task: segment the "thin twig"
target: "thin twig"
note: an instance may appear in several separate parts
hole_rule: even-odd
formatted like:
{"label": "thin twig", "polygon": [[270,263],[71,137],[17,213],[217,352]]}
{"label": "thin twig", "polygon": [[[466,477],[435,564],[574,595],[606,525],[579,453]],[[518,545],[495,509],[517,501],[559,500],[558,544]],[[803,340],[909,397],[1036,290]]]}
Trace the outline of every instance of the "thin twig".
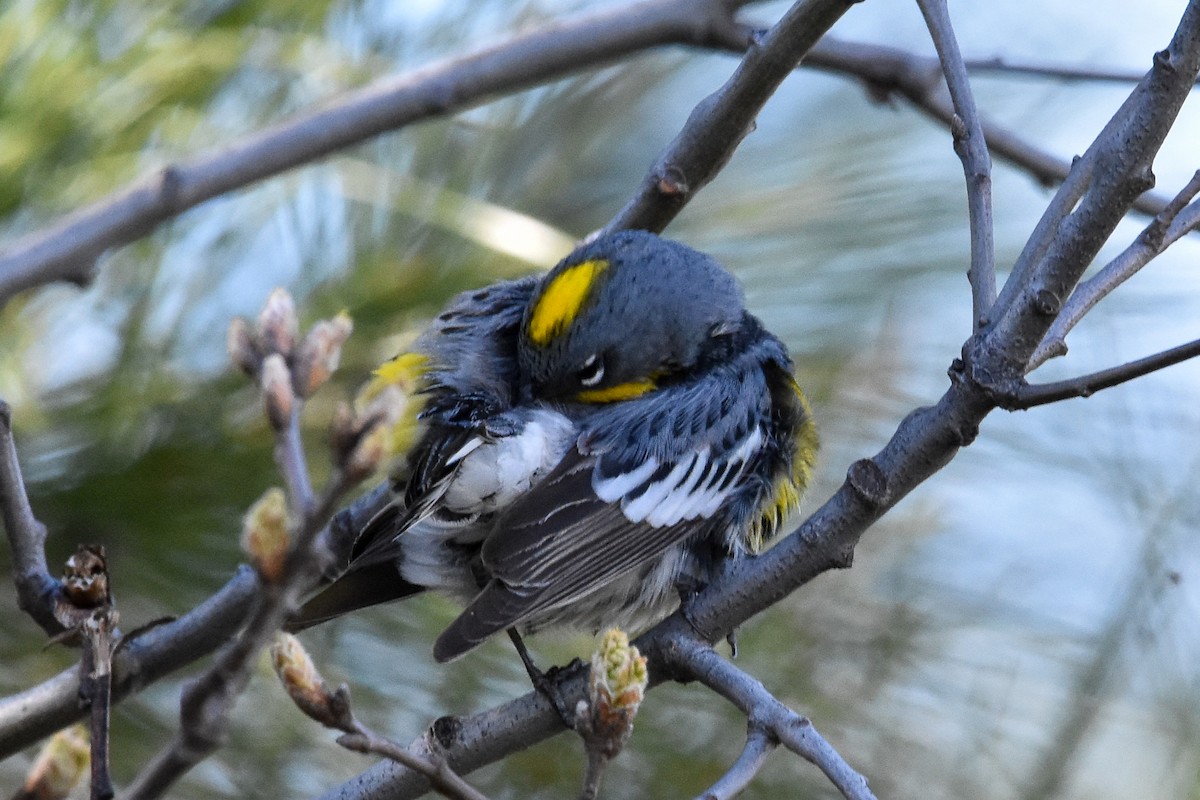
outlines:
{"label": "thin twig", "polygon": [[26,493],[13,435],[11,409],[7,403],[0,399],[0,518],[3,522],[12,554],[14,579],[19,607],[28,614],[49,635],[59,635],[64,629],[56,614],[61,584],[50,575],[45,552],[46,528],[35,516]]}
{"label": "thin twig", "polygon": [[[1200,204],[1188,205],[1200,190],[1200,171],[1197,171],[1184,187],[1125,250],[1092,277],[1080,283],[1066,303],[1031,358],[1027,370],[1031,372],[1051,358],[1065,354],[1066,350],[1065,338],[1084,316],[1106,296],[1138,272],[1179,238],[1200,225]],[[1180,217],[1185,210],[1191,211],[1188,215]]]}
{"label": "thin twig", "polygon": [[320,570],[312,544],[349,488],[336,472],[316,505],[301,521],[283,575],[278,583],[265,586],[245,628],[237,640],[219,654],[210,670],[186,687],[181,698],[181,727],[171,743],[156,755],[137,777],[126,793],[129,800],[147,800],[158,797],[187,771],[213,752],[223,742],[230,712],[246,685],[257,656],[319,578]]}
{"label": "thin twig", "polygon": [[680,132],[653,164],[635,194],[604,228],[602,233],[628,229],[662,231],[690,199],[723,169],[744,137],[749,133],[761,108],[819,39],[854,3],[847,0],[802,0],[794,4],[765,34],[740,43],[747,53],[724,85],[698,103]]}
{"label": "thin twig", "polygon": [[[953,105],[941,90],[938,61],[895,47],[846,41],[827,36],[810,52],[805,62],[807,66],[860,79],[877,98],[898,96],[947,127],[952,126],[955,113]],[[991,153],[1028,173],[1043,186],[1053,187],[1068,179],[1073,162],[1042,149],[1010,129],[983,116],[981,123],[986,141]],[[1162,210],[1170,198],[1148,191],[1134,202],[1133,209],[1152,216]],[[736,42],[722,41],[725,49],[736,49]]]}
{"label": "thin twig", "polygon": [[424,775],[430,782],[433,789],[447,797],[463,800],[488,800],[488,798],[447,766],[444,759],[430,760],[417,755],[402,747],[398,743],[377,734],[356,720],[356,729],[339,737],[338,743],[350,750],[382,756]]}
{"label": "thin twig", "polygon": [[761,726],[788,749],[817,766],[848,800],[874,800],[874,795],[868,787],[865,777],[855,771],[815,729],[809,720],[795,713],[770,693],[762,683],[718,654],[707,643],[697,640],[694,636],[672,642],[663,652],[672,674],[684,675],[695,679],[727,699],[746,715],[752,724]]}
{"label": "thin twig", "polygon": [[1013,75],[1058,80],[1064,82],[1088,82],[1137,83],[1146,75],[1144,70],[1114,68],[1106,67],[1085,67],[1041,61],[998,56],[986,59],[970,59],[965,62],[969,71],[979,73],[995,73],[1007,76]]}
{"label": "thin twig", "polygon": [[290,415],[286,426],[277,436],[274,450],[276,462],[283,476],[288,490],[288,494],[296,508],[306,514],[314,499],[309,472],[305,459],[300,429],[300,420],[303,404],[297,402]]}
{"label": "thin twig", "polygon": [[762,769],[771,753],[776,749],[779,743],[763,725],[749,722],[746,743],[738,758],[723,775],[695,800],[729,800],[742,792]]}
{"label": "thin twig", "polygon": [[[239,630],[252,611],[259,590],[257,577],[250,567],[242,566],[219,591],[198,606],[175,620],[162,624],[130,641],[129,637],[123,640],[114,662],[113,701],[118,700],[207,655],[228,642],[232,632]],[[71,668],[21,693],[0,699],[0,760],[83,717],[83,712],[77,700],[79,692],[79,669]],[[385,483],[344,510],[318,535],[317,550],[347,548],[353,534],[386,505],[391,488]]]}
{"label": "thin twig", "polygon": [[90,758],[92,800],[108,800],[115,795],[109,770],[110,717],[112,694],[112,659],[115,648],[116,612],[111,606],[106,605],[94,611],[82,625],[83,651],[80,668],[81,680],[80,696],[89,708],[91,753]]}
{"label": "thin twig", "polygon": [[[299,344],[295,307],[289,294],[278,289],[270,295],[260,315],[256,333],[251,334],[244,320],[235,321],[230,328],[231,357],[260,385],[264,412],[276,435],[275,454],[289,491],[269,490],[247,515],[243,542],[260,573],[261,590],[250,619],[238,639],[218,655],[211,669],[184,688],[180,705],[180,729],[170,744],[158,753],[136,778],[127,796],[141,800],[158,797],[180,777],[215,750],[225,738],[230,713],[248,681],[256,657],[318,581],[326,555],[313,546],[346,493],[355,484],[340,459],[320,498],[313,502],[308,466],[300,439],[299,421],[305,401],[295,390],[298,384],[307,396],[326,380],[337,360],[336,351],[349,333],[349,319],[342,322],[343,331],[336,334],[327,322],[318,323]],[[327,368],[316,369],[318,339],[336,350],[326,354]],[[297,381],[287,360],[301,364],[305,379]]]}
{"label": "thin twig", "polygon": [[968,276],[972,292],[973,330],[978,331],[986,322],[986,316],[996,297],[996,287],[991,184],[991,162],[984,133],[965,66],[953,29],[945,0],[918,0],[940,60],[942,69],[956,113],[951,125],[955,151],[962,162],[966,180],[971,246],[971,258]]}
{"label": "thin twig", "polygon": [[1097,392],[1196,357],[1200,355],[1200,339],[1190,342],[1135,361],[1075,378],[1049,383],[1025,385],[1012,394],[1001,398],[1001,406],[1007,410],[1021,410],[1076,397],[1088,397]]}
{"label": "thin twig", "polygon": [[[300,436],[300,420],[306,399],[329,379],[340,358],[340,349],[353,326],[348,316],[319,321],[301,340],[294,302],[287,291],[278,288],[269,295],[253,331],[244,319],[232,321],[227,339],[232,361],[260,386],[264,413],[276,436],[275,456],[289,490],[269,489],[246,515],[242,540],[260,576],[261,591],[249,621],[239,638],[219,654],[212,668],[182,691],[179,734],[140,773],[129,792],[131,798],[156,798],[193,766],[214,751],[225,738],[231,711],[248,682],[255,658],[298,607],[302,597],[317,583],[330,556],[323,548],[329,521],[345,494],[379,464],[360,470],[352,466],[357,447],[335,449],[335,469],[319,499],[313,500],[308,466]],[[374,416],[368,420],[345,420],[346,425],[354,425],[357,443],[381,421]]]}

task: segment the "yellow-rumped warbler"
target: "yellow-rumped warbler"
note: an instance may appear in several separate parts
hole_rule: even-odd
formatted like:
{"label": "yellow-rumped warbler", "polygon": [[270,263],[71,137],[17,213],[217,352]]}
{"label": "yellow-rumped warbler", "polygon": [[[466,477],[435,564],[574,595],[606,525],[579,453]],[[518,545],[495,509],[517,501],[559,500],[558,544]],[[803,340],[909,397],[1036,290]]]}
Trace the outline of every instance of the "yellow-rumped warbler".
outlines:
{"label": "yellow-rumped warbler", "polygon": [[796,505],[810,475],[817,445],[815,427],[784,345],[745,309],[741,287],[713,258],[645,232],[622,232],[582,245],[546,275],[505,282],[457,296],[407,352],[380,368],[366,393],[402,386],[412,408],[395,426],[395,438],[406,456],[393,478],[394,502],[363,529],[344,574],[302,610],[295,626],[303,627],[347,611],[435,588],[465,603],[467,609],[439,636],[433,651],[439,662],[458,657],[498,631],[568,625],[593,630],[610,625],[640,627],[668,614],[678,602],[678,589],[698,589],[707,582],[720,559],[756,550]]}

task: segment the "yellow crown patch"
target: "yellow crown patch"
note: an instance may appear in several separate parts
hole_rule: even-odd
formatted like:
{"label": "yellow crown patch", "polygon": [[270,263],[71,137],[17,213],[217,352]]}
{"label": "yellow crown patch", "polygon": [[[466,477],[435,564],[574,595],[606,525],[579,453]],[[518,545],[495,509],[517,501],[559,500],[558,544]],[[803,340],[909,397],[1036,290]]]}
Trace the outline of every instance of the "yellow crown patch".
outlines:
{"label": "yellow crown patch", "polygon": [[588,260],[567,268],[549,282],[531,311],[528,326],[528,337],[535,345],[544,346],[563,333],[574,320],[588,298],[596,278],[610,265],[605,260]]}

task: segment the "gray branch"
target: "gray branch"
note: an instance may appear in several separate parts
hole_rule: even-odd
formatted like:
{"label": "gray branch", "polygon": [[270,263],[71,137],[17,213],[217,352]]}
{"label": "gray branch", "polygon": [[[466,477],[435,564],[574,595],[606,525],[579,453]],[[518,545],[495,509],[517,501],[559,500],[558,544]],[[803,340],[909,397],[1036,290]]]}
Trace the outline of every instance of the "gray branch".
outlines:
{"label": "gray branch", "polygon": [[61,634],[64,629],[55,612],[60,593],[61,583],[50,575],[45,552],[46,528],[35,516],[26,493],[11,426],[11,408],[0,399],[0,518],[3,522],[13,557],[13,570],[19,607],[28,614],[50,635]]}
{"label": "gray branch", "polygon": [[[889,46],[851,42],[826,37],[811,51],[805,65],[860,79],[872,94],[881,100],[896,95],[947,127],[952,127],[955,113],[952,103],[941,90],[940,72],[937,60]],[[1071,161],[1045,151],[1014,132],[984,117],[981,121],[985,140],[992,154],[1027,172],[1042,185],[1055,186],[1066,180],[1071,171]],[[1133,204],[1134,209],[1146,215],[1158,214],[1170,199],[1154,193],[1146,193]]]}
{"label": "gray branch", "polygon": [[733,74],[720,89],[703,99],[693,110],[682,130],[653,164],[635,194],[605,227],[601,233],[630,229],[643,229],[659,233],[671,222],[687,202],[723,169],[744,137],[750,132],[761,108],[821,37],[854,3],[850,0],[808,0],[795,3],[778,22],[763,34],[740,38],[736,28],[723,27],[720,32],[747,53]]}
{"label": "gray branch", "polygon": [[790,750],[818,767],[848,800],[875,800],[865,778],[854,770],[813,726],[809,720],[797,714],[772,695],[762,683],[716,653],[712,647],[693,638],[675,638],[659,653],[672,674],[694,678],[727,699],[747,716],[752,727],[760,727]]}
{"label": "gray branch", "polygon": [[1031,358],[1027,370],[1031,372],[1051,358],[1066,353],[1066,336],[1101,300],[1143,268],[1185,234],[1200,226],[1200,202],[1190,202],[1200,191],[1200,170],[1125,250],[1094,275],[1076,288]]}
{"label": "gray branch", "polygon": [[139,239],[167,220],[207,200],[318,159],[378,135],[418,121],[448,116],[498,97],[604,64],[655,46],[685,43],[701,45],[714,35],[713,27],[729,24],[735,4],[715,0],[644,0],[626,6],[578,15],[517,36],[498,45],[373,84],[345,96],[327,106],[286,121],[218,150],[168,167],[118,193],[86,206],[47,228],[25,236],[0,252],[0,304],[21,290],[54,281],[90,282],[98,258],[107,250]]}
{"label": "gray branch", "polygon": [[[743,54],[761,35],[734,23],[732,14],[742,3],[717,0],[643,0],[624,7],[572,17],[473,54],[384,80],[215,151],[169,166],[38,231],[32,232],[0,249],[0,305],[24,289],[57,281],[89,283],[97,260],[108,250],[144,237],[162,223],[207,200],[329,155],[337,150],[419,121],[449,116],[497,97],[599,66],[643,50],[676,43]],[[803,64],[859,79],[881,97],[894,93],[948,127],[953,126],[954,107],[938,90],[938,61],[892,47],[845,42],[827,36],[810,49]],[[985,119],[980,122],[992,153],[1011,162],[1045,185],[1056,185],[1068,175],[1070,163],[1040,149],[1018,135]],[[1142,213],[1158,214],[1167,198],[1147,194],[1134,205]],[[672,183],[657,187],[647,178],[647,197]]]}
{"label": "gray branch", "polygon": [[971,256],[968,278],[972,289],[973,329],[977,332],[986,322],[986,315],[995,299],[996,289],[992,202],[991,161],[981,121],[976,107],[967,72],[950,20],[945,0],[918,0],[936,48],[955,111],[951,124],[955,150],[962,162],[966,180],[971,246]]}
{"label": "gray branch", "polygon": [[746,742],[737,759],[723,775],[699,796],[695,800],[730,800],[742,792],[752,781],[765,765],[770,755],[778,747],[778,742],[764,726],[751,722],[748,725]]}

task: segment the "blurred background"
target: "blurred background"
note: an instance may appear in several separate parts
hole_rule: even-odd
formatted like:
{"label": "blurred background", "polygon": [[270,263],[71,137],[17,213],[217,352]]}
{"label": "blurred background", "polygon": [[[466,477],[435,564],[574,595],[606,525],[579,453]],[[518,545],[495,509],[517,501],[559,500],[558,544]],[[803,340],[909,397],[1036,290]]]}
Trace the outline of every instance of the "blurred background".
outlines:
{"label": "blurred background", "polygon": [[[0,310],[0,396],[13,405],[19,448],[36,512],[51,527],[50,562],[59,565],[80,541],[107,546],[124,627],[189,609],[223,584],[243,557],[237,544],[243,510],[278,478],[255,394],[225,363],[225,329],[233,315],[254,315],[273,286],[289,287],[308,322],[346,308],[356,321],[339,377],[309,405],[306,435],[319,480],[330,410],[458,290],[548,266],[619,209],[696,102],[719,85],[737,63],[730,57],[670,48],[493,103],[447,121],[418,125],[205,204],[104,258],[94,285],[30,291]],[[884,798],[1200,798],[1200,507],[1193,488],[1200,482],[1200,365],[1191,362],[1091,398],[987,419],[977,441],[865,535],[851,570],[825,575],[743,627],[739,664],[814,723]],[[878,451],[906,413],[937,398],[970,327],[964,178],[947,132],[902,104],[874,104],[853,81],[803,69],[785,83],[729,166],[667,232],[718,257],[744,281],[752,309],[789,343],[824,436],[810,509],[839,485],[850,462]],[[470,50],[528,25],[602,3],[458,1],[4,0],[0,4],[0,238],[7,242],[170,161],[207,151],[367,82]],[[328,677],[351,684],[360,715],[377,729],[407,743],[435,716],[483,709],[529,690],[522,666],[502,639],[449,666],[435,666],[429,649],[455,609],[437,598],[358,614],[305,636]],[[1145,69],[1173,33],[1183,2],[1016,0],[951,7],[967,57],[1048,58],[1068,64]],[[230,745],[187,776],[171,796],[183,798],[310,796],[368,767],[291,706],[264,667],[238,706]],[[606,776],[603,797],[691,797],[720,775],[741,749],[745,720],[708,690],[670,685],[649,695],[630,744]],[[1102,304],[1069,339],[1071,354],[1038,371],[1045,380],[1094,371],[1200,335],[1200,246],[1193,234]],[[973,82],[983,112],[1064,158],[1083,151],[1131,87],[989,74]],[[576,738],[564,735],[471,776],[493,798],[566,798],[576,793],[584,761]],[[176,729],[179,686],[199,665],[119,705],[113,717],[114,774],[120,787]],[[7,587],[0,592],[0,694],[23,690],[74,663],[74,652],[44,644]],[[999,161],[994,168],[997,264],[1011,265],[1051,194]],[[862,3],[845,15],[836,35],[933,53],[915,3]],[[1199,165],[1200,106],[1191,100],[1155,165],[1160,191],[1173,195]],[[813,766],[781,752],[745,794],[749,798],[838,796]],[[591,652],[590,636],[535,638],[534,654],[547,664]],[[0,763],[0,788],[19,785],[33,751]],[[1130,219],[1103,252],[1113,257],[1146,223]],[[770,23],[785,5],[751,6],[745,18]]]}

